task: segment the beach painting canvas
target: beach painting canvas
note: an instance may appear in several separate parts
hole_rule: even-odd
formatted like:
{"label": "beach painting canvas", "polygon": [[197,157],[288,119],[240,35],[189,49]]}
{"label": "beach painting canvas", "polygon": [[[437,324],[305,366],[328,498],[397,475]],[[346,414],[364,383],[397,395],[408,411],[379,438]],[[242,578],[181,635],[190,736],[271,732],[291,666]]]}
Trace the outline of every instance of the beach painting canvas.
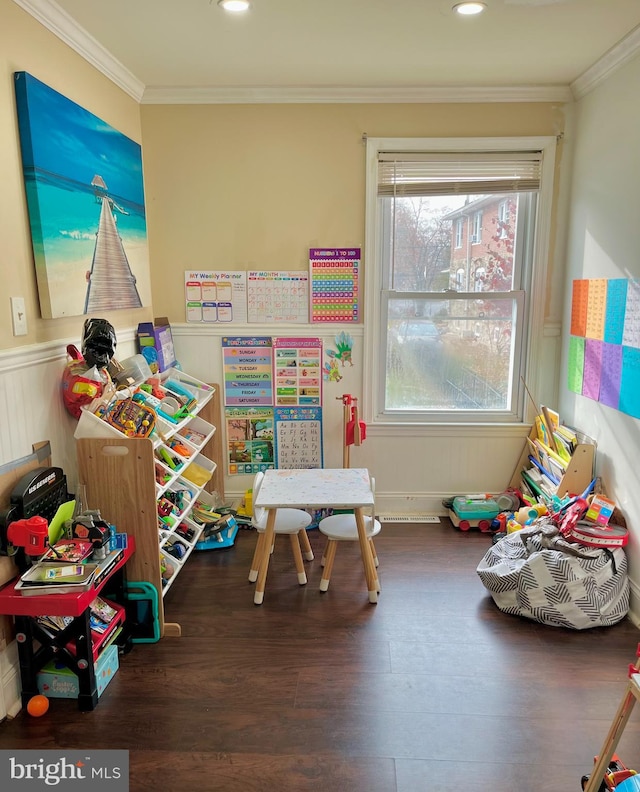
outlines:
{"label": "beach painting canvas", "polygon": [[150,303],[149,267],[141,150],[139,145],[94,115],[25,72],[15,72],[15,92],[24,178],[41,313],[46,319],[87,314],[96,315],[109,310],[138,308]]}

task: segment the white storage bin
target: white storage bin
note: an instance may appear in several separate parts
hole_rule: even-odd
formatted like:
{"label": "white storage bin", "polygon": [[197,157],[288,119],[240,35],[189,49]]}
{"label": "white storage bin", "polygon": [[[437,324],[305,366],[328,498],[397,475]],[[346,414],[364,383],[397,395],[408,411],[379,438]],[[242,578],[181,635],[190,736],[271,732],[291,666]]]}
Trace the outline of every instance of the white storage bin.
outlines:
{"label": "white storage bin", "polygon": [[200,417],[196,416],[188,421],[185,426],[179,429],[176,436],[182,439],[192,447],[199,450],[203,448],[216,431],[216,427],[206,421]]}
{"label": "white storage bin", "polygon": [[86,408],[82,408],[81,415],[74,433],[74,439],[89,438],[101,438],[122,437],[122,433],[114,427],[102,420]]}

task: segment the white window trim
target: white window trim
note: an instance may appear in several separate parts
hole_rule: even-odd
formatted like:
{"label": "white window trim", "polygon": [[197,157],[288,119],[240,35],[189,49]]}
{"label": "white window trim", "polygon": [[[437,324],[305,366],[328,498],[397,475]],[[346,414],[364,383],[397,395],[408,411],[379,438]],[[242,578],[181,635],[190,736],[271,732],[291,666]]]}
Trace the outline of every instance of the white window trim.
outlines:
{"label": "white window trim", "polygon": [[[376,427],[400,426],[397,420],[391,420],[375,407],[377,383],[384,372],[380,371],[381,361],[379,350],[385,346],[386,327],[381,327],[379,320],[382,269],[380,265],[379,234],[376,233],[378,206],[376,190],[378,161],[378,152],[384,150],[421,151],[494,151],[531,149],[542,151],[541,185],[538,197],[538,207],[533,252],[535,262],[530,287],[531,295],[544,297],[550,254],[550,234],[553,205],[554,177],[556,154],[556,138],[551,136],[484,138],[366,138],[366,192],[364,260],[366,268],[365,291],[365,323],[363,345],[364,352],[362,410],[371,436],[376,435]],[[541,362],[545,304],[546,299],[530,299],[528,315],[528,347],[525,377],[530,391],[540,392],[542,379]],[[424,420],[405,423],[416,427],[419,434],[429,435],[435,426],[443,426]],[[458,428],[462,434],[470,423],[451,421],[451,426]],[[525,400],[525,415],[532,413]]]}

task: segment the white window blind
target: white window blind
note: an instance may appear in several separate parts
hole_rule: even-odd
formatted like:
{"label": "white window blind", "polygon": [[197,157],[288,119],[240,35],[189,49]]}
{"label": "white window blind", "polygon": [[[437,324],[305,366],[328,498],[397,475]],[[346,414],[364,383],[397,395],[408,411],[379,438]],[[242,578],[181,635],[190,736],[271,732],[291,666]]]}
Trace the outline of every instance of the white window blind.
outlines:
{"label": "white window blind", "polygon": [[465,194],[476,195],[500,193],[537,191],[540,187],[542,160],[542,151],[496,152],[428,153],[379,151],[378,156],[378,196],[389,197]]}

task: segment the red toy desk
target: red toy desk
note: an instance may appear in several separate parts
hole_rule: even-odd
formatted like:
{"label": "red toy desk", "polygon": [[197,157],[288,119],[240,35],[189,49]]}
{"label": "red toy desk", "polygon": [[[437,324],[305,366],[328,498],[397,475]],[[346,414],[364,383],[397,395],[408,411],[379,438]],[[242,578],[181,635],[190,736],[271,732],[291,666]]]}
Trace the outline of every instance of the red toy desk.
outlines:
{"label": "red toy desk", "polygon": [[[0,613],[15,617],[22,687],[22,702],[25,707],[31,697],[38,694],[37,673],[52,658],[61,659],[78,675],[79,689],[78,702],[80,710],[86,711],[94,709],[98,702],[94,663],[95,649],[90,626],[90,605],[110,580],[119,592],[118,599],[122,602],[123,588],[122,581],[125,564],[134,553],[136,543],[130,535],[122,556],[97,584],[86,590],[77,593],[65,594],[25,595],[15,591],[16,579],[0,590]],[[53,635],[35,620],[40,615],[70,616],[74,619],[65,629]],[[105,633],[104,640],[109,636]],[[39,646],[34,648],[37,641]]]}

